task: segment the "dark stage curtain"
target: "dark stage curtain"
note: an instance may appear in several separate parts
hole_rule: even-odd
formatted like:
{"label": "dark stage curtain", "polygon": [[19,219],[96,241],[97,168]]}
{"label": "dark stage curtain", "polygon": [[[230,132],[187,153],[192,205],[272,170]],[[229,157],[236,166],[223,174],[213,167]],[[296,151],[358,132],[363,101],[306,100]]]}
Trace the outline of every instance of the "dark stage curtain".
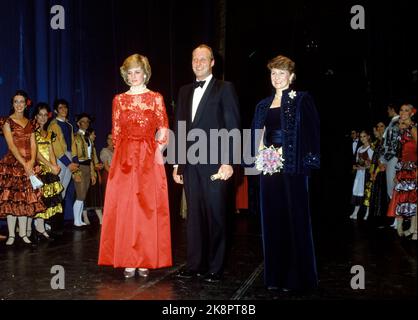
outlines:
{"label": "dark stage curtain", "polygon": [[[55,98],[63,98],[69,101],[70,107],[69,117],[74,126],[77,113],[86,112],[91,113],[96,120],[91,124],[96,130],[96,146],[98,153],[105,145],[106,135],[111,129],[111,109],[112,99],[115,94],[126,91],[127,87],[120,77],[119,68],[126,57],[134,53],[141,53],[149,58],[152,69],[152,77],[147,87],[164,95],[168,115],[171,119],[178,90],[180,86],[192,81],[191,58],[191,50],[202,42],[214,46],[215,27],[214,11],[211,0],[190,3],[158,0],[133,1],[125,0],[104,0],[99,2],[84,0],[26,0],[6,1],[0,0],[0,116],[8,116],[11,106],[11,97],[18,88],[27,91],[34,104],[41,101],[50,103],[51,108]],[[52,30],[50,21],[57,13],[50,10],[55,5],[61,5],[65,11],[65,29]],[[0,157],[8,150],[4,137],[0,137]],[[183,19],[183,12],[204,12],[204,18],[199,15],[191,15],[189,19]],[[71,207],[67,206],[71,201],[66,202],[66,217],[71,218]]]}

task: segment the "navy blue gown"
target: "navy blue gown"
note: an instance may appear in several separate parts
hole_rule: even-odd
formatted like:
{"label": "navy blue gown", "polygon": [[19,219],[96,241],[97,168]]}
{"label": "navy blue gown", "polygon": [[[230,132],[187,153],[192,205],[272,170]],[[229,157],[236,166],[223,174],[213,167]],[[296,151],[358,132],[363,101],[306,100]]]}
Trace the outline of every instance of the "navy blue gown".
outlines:
{"label": "navy blue gown", "polygon": [[[253,122],[252,129],[259,129],[265,126],[264,145],[269,146],[283,147],[284,166],[283,171],[270,175],[260,175],[260,187],[261,219],[263,241],[265,286],[294,290],[305,290],[317,287],[318,280],[309,206],[308,177],[312,168],[319,168],[319,118],[311,97],[306,92],[297,92],[296,98],[288,98],[288,91],[284,91],[280,108],[269,109],[274,97],[270,97],[263,100],[258,104]],[[252,146],[256,146],[259,142],[253,141]]]}
{"label": "navy blue gown", "polygon": [[[266,286],[291,289],[311,288],[316,286],[317,277],[309,211],[308,176],[301,174],[278,173],[271,175],[260,175],[261,216],[262,222],[263,244],[265,263],[265,282]],[[280,108],[269,109],[265,124],[265,142],[267,146],[273,145],[277,147],[282,147],[282,132],[280,124]]]}

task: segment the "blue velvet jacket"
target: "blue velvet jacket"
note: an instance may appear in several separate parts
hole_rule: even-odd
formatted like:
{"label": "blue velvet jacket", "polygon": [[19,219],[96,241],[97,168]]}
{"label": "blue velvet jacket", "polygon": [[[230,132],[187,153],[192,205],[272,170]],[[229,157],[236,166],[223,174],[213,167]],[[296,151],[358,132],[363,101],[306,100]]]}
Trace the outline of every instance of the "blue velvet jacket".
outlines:
{"label": "blue velvet jacket", "polygon": [[[319,116],[313,100],[309,93],[302,91],[295,91],[297,95],[293,97],[289,96],[291,89],[283,90],[281,105],[281,126],[283,133],[283,149],[284,165],[283,172],[289,174],[300,174],[309,175],[311,169],[318,169],[320,165],[320,137]],[[257,104],[251,130],[251,155],[255,156],[260,142],[255,135],[255,129],[263,129],[269,108],[275,96],[273,95],[264,99]]]}

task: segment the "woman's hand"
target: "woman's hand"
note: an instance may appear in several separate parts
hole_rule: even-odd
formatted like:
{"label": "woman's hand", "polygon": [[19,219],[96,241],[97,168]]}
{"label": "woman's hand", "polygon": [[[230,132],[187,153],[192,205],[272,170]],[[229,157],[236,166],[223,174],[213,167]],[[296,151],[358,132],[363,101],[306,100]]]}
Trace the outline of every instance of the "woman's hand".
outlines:
{"label": "woman's hand", "polygon": [[56,164],[54,165],[53,163],[50,167],[52,172],[54,175],[58,175],[61,170],[61,168]]}
{"label": "woman's hand", "polygon": [[32,161],[29,161],[25,162],[23,166],[24,166],[25,172],[27,175],[28,176],[32,175],[34,174],[33,169],[33,163]]}

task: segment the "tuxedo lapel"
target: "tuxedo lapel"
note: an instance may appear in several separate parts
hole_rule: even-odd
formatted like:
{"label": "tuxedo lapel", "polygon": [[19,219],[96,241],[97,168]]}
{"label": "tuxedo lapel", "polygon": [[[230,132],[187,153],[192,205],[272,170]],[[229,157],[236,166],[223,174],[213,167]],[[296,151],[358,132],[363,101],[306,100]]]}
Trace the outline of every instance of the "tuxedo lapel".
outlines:
{"label": "tuxedo lapel", "polygon": [[191,124],[192,122],[192,107],[193,95],[194,89],[192,85],[191,84],[188,90],[187,89],[186,98],[185,96],[187,103],[186,118],[187,122]]}
{"label": "tuxedo lapel", "polygon": [[[206,89],[198,106],[197,109],[194,119],[194,120],[192,123],[192,127],[194,127],[199,121],[202,115],[207,103],[208,98],[212,90],[214,84],[216,80],[213,76],[212,78]],[[191,106],[190,109],[191,111]]]}

